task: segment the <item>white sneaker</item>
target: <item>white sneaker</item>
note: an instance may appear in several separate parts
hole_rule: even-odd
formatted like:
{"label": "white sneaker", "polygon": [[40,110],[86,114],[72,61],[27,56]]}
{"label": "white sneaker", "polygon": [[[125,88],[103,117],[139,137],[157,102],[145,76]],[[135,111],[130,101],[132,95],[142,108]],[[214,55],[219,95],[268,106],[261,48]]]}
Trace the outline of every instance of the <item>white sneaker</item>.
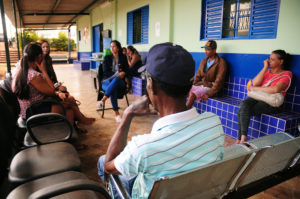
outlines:
{"label": "white sneaker", "polygon": [[117,115],[115,118],[116,122],[119,123],[120,123],[122,119],[120,115]]}
{"label": "white sneaker", "polygon": [[104,102],[100,101],[96,104],[96,107],[101,108],[103,108],[103,103]]}

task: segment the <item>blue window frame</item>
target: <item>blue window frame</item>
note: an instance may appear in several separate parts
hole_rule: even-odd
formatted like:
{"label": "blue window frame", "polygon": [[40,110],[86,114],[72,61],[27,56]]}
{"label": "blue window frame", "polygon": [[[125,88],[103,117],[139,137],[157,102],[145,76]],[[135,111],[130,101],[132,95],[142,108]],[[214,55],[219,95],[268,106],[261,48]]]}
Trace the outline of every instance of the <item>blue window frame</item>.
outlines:
{"label": "blue window frame", "polygon": [[269,39],[276,38],[277,32],[278,19],[280,3],[280,0],[202,0],[202,11],[201,32],[200,39],[202,40],[217,39]]}
{"label": "blue window frame", "polygon": [[127,43],[128,45],[135,44],[147,44],[148,42],[149,18],[149,5],[145,6],[127,13]]}

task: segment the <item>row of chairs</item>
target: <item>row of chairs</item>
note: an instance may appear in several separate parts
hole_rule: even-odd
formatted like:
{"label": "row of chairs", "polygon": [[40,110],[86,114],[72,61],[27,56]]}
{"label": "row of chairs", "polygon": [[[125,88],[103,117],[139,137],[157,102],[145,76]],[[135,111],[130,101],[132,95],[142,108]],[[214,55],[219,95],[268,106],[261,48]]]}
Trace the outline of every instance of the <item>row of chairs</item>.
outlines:
{"label": "row of chairs", "polygon": [[[223,160],[183,173],[169,177],[162,177],[156,180],[150,194],[149,198],[153,199],[166,198],[195,198],[199,199],[220,198],[246,198],[300,174],[300,137],[295,138],[288,134],[284,133],[278,133],[249,141],[249,147],[242,145],[236,145],[225,148]],[[126,192],[117,175],[109,175],[106,182],[108,186],[113,184],[121,197],[126,198],[130,198],[129,194]]]}
{"label": "row of chairs", "polygon": [[[106,198],[111,198],[105,188],[98,183],[87,179],[85,175],[80,172],[81,162],[75,149],[71,143],[74,132],[74,128],[63,115],[52,113],[46,113],[34,114],[36,104],[31,106],[33,114],[26,122],[26,129],[20,128],[16,125],[19,107],[16,99],[10,89],[10,82],[9,80],[1,82],[0,87],[1,96],[0,101],[0,107],[1,111],[0,115],[1,143],[1,173],[6,174],[1,176],[1,182],[4,182],[7,177],[13,190],[7,195],[7,199],[38,198],[48,198],[56,196],[59,198],[99,198],[99,194]],[[27,134],[24,136],[15,136],[19,134]],[[24,139],[22,144],[19,143]]]}

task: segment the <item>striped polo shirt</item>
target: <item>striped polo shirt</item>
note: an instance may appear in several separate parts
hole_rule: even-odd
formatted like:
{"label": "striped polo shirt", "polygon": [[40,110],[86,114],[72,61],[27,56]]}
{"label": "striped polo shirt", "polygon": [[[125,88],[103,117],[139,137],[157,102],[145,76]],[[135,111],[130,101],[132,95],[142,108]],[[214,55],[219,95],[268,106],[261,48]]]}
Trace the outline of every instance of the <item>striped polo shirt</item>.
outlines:
{"label": "striped polo shirt", "polygon": [[148,198],[154,183],[156,179],[165,176],[170,176],[196,168],[222,159],[223,155],[224,135],[221,123],[219,119],[215,114],[207,112],[202,114],[198,114],[195,108],[186,111],[166,116],[161,118],[154,123],[151,134],[146,134],[133,137],[121,153],[115,158],[114,163],[116,168],[124,177],[131,178],[136,176],[132,191],[132,198]]}

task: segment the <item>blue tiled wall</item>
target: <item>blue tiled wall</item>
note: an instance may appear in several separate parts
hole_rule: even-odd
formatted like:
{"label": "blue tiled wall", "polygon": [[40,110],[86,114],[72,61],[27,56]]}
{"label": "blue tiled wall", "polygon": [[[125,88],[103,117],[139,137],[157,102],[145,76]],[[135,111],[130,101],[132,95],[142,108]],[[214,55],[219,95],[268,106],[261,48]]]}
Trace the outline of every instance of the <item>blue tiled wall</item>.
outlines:
{"label": "blue tiled wall", "polygon": [[146,82],[147,84],[146,80],[140,79],[142,78],[133,77],[132,80],[132,91],[134,95],[142,96],[142,95],[146,94],[147,90],[146,92]]}
{"label": "blue tiled wall", "polygon": [[[268,58],[269,58],[269,54],[252,54],[232,53],[219,53],[219,56],[225,59],[228,64],[229,74],[230,77],[238,77],[247,78],[251,79],[255,77],[260,70],[262,69],[263,65],[263,61]],[[289,70],[293,73],[293,85],[299,87],[300,87],[300,71],[298,67],[300,64],[300,55],[291,55],[291,59],[290,66],[288,69]],[[198,69],[199,65],[201,61],[205,56],[204,52],[190,52],[195,61],[195,66],[196,68],[195,73]],[[300,94],[300,90],[299,93],[297,94]]]}
{"label": "blue tiled wall", "polygon": [[90,61],[90,56],[91,58],[92,54],[91,52],[78,52],[78,53],[77,57],[79,61]]}
{"label": "blue tiled wall", "polygon": [[92,54],[90,53],[92,52],[78,52],[78,60],[74,60],[73,63],[75,68],[82,70],[89,70],[91,65],[91,63],[90,58]]}
{"label": "blue tiled wall", "polygon": [[[288,132],[294,136],[298,136],[299,134],[297,127],[300,122],[300,114],[288,112],[282,112],[284,113],[275,114],[271,115],[263,114],[259,116],[252,116],[250,122],[248,132],[248,139],[252,139],[272,134],[278,132]],[[204,102],[195,102],[194,105],[197,109],[199,113],[207,112],[211,112],[216,114],[219,116],[225,133],[229,136],[236,139],[238,136],[238,121],[237,112],[239,108],[240,104],[242,100],[233,97],[225,96],[226,97],[214,98],[210,98]]]}

